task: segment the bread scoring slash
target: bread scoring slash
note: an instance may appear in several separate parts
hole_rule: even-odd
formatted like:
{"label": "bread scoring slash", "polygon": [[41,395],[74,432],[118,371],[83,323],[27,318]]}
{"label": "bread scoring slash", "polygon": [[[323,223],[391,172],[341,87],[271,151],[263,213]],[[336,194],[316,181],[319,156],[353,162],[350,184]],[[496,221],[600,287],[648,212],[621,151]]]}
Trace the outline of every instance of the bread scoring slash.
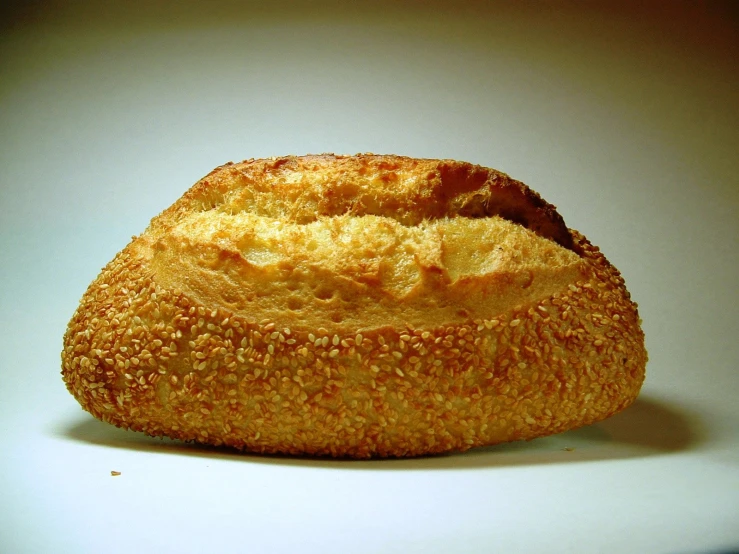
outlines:
{"label": "bread scoring slash", "polygon": [[411,456],[451,451],[553,434],[602,420],[628,407],[638,395],[644,378],[647,356],[637,310],[619,273],[583,235],[567,228],[556,209],[523,184],[499,172],[462,162],[373,155],[318,155],[227,163],[202,179],[112,260],[86,291],[63,339],[62,374],[66,385],[85,410],[107,423],[149,434],[258,452],[356,457]]}

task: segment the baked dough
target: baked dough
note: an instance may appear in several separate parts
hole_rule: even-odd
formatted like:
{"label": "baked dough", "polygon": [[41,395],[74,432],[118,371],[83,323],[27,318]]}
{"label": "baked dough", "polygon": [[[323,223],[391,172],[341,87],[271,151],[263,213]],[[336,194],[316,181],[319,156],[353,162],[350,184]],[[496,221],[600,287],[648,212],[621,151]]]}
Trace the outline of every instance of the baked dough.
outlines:
{"label": "baked dough", "polygon": [[580,234],[567,228],[557,211],[526,186],[494,170],[455,161],[369,155],[346,156],[324,155],[246,161],[219,167],[197,183],[110,262],[85,293],[64,337],[62,378],[83,408],[105,422],[150,434],[259,452],[359,457],[423,455],[548,435],[602,420],[632,404],[642,386],[647,358],[637,310],[618,271]]}

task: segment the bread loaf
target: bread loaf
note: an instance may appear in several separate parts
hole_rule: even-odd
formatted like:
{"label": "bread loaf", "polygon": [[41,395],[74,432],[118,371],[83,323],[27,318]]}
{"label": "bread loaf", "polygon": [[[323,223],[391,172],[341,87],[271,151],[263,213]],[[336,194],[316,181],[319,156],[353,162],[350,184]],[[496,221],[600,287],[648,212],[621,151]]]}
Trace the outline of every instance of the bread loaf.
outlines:
{"label": "bread loaf", "polygon": [[85,293],[64,337],[61,372],[68,388],[85,410],[107,423],[149,434],[258,452],[358,457],[423,455],[548,435],[605,419],[632,404],[642,385],[647,357],[637,310],[618,272],[582,234],[567,228],[557,210],[520,182],[494,170],[455,161],[369,155],[346,156],[322,155],[254,160],[221,166],[202,179],[109,263]]}

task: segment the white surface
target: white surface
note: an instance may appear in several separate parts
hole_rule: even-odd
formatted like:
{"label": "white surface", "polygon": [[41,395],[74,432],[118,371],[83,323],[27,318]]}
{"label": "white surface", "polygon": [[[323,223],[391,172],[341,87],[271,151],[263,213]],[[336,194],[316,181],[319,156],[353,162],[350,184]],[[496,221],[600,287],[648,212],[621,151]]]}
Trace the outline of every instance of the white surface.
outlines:
{"label": "white surface", "polygon": [[[6,12],[0,39],[0,319],[0,439],[0,552],[10,552],[666,552],[713,552],[739,547],[739,371],[737,281],[739,234],[739,85],[737,13],[730,2],[686,9],[669,2],[650,8],[541,3],[444,6],[442,2],[345,6],[323,2],[250,6],[237,2],[200,5],[136,2],[112,8],[55,2],[42,9]],[[82,411],[66,390],[59,376],[62,332],[84,290],[100,268],[156,215],[210,169],[231,159],[324,151],[389,153],[461,159],[500,169],[527,183],[558,207],[570,226],[584,232],[622,272],[642,314],[651,359],[642,396],[632,408],[609,421],[555,437],[443,457],[398,461],[341,462],[241,455],[151,439],[104,425]]]}

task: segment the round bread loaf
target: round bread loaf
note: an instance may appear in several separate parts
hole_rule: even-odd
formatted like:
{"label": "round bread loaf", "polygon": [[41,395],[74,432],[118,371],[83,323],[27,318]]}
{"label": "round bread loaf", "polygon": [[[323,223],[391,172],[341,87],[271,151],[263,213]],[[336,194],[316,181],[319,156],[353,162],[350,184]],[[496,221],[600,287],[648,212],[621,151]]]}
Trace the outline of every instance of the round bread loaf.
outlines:
{"label": "round bread loaf", "polygon": [[557,211],[526,186],[494,170],[455,161],[369,155],[346,156],[322,155],[254,160],[221,166],[201,180],[111,261],[86,291],[64,337],[61,372],[68,388],[86,410],[105,422],[148,434],[260,452],[358,457],[423,455],[548,435],[602,420],[631,405],[642,385],[647,357],[637,310],[618,271],[580,234],[567,228]]}

